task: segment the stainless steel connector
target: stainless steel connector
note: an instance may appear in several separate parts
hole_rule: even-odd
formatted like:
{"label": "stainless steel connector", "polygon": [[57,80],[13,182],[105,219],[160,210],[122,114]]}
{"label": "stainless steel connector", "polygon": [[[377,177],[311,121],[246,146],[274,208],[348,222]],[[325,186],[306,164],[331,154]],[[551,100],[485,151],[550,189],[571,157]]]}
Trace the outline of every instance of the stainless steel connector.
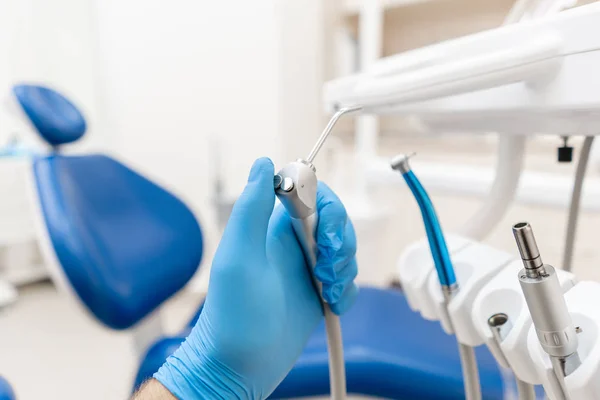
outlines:
{"label": "stainless steel connector", "polygon": [[488,325],[492,333],[495,344],[498,350],[498,356],[501,357],[505,365],[510,365],[504,354],[502,350],[501,344],[508,335],[512,327],[512,323],[509,318],[507,314],[501,313],[496,313],[488,318]]}
{"label": "stainless steel connector", "polygon": [[545,352],[550,356],[556,373],[560,380],[574,371],[581,364],[577,353],[578,345],[577,332],[567,307],[555,268],[547,264],[543,264],[531,226],[526,222],[515,224],[513,231],[525,268],[519,272],[519,280],[540,343]]}
{"label": "stainless steel connector", "polygon": [[525,269],[527,276],[534,278],[545,273],[544,269],[544,265],[540,255],[538,247],[530,224],[522,222],[514,225],[512,229]]}
{"label": "stainless steel connector", "polygon": [[491,316],[488,320],[488,324],[496,341],[500,344],[506,337],[512,328],[512,323],[509,319],[508,315],[502,313],[498,313]]}

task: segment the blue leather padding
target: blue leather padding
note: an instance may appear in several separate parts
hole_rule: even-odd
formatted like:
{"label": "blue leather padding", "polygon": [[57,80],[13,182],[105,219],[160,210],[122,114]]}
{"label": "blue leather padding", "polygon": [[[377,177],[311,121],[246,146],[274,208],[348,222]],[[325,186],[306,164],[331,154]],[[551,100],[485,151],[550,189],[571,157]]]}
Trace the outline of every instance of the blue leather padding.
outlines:
{"label": "blue leather padding", "polygon": [[[403,294],[399,291],[368,288],[362,288],[352,309],[341,318],[344,342],[348,391],[353,394],[408,400],[421,399],[464,399],[463,383],[457,347],[454,337],[445,334],[438,323],[425,320],[410,310]],[[325,396],[329,394],[328,359],[324,326],[320,325],[312,336],[305,350],[293,369],[273,394],[271,398],[285,398],[309,396]],[[186,330],[177,336],[160,340],[148,352],[140,367],[136,380],[136,387],[152,375],[187,336],[189,326]],[[483,390],[483,398],[487,400],[503,399],[503,389],[500,373],[492,356],[484,347],[479,347],[477,353]]]}
{"label": "blue leather padding", "polygon": [[15,400],[15,395],[11,387],[5,379],[0,376],[0,400]]}
{"label": "blue leather padding", "polygon": [[202,254],[202,234],[194,215],[179,199],[111,158],[102,155],[76,156],[51,155],[47,157],[35,159],[33,166],[42,210],[49,235],[59,262],[73,288],[87,308],[105,325],[114,329],[126,329],[139,321],[185,285],[197,270]]}
{"label": "blue leather padding", "polygon": [[13,86],[13,91],[22,108],[42,138],[50,144],[55,146],[75,141],[84,135],[86,128],[86,122],[82,114],[75,105],[62,95],[53,89],[37,85],[23,84]]}
{"label": "blue leather padding", "polygon": [[[448,399],[464,400],[463,382],[457,345],[453,336],[445,334],[438,323],[424,320],[420,315],[410,310],[403,294],[395,290],[382,290],[370,288],[362,288],[354,307],[341,319],[344,343],[348,389],[350,393],[387,398],[413,400]],[[294,368],[274,393],[271,398],[282,398],[323,395],[329,394],[329,384],[325,329],[321,325],[313,336]],[[485,400],[503,399],[503,387],[500,373],[493,357],[484,347],[479,347],[477,353],[483,396]]]}

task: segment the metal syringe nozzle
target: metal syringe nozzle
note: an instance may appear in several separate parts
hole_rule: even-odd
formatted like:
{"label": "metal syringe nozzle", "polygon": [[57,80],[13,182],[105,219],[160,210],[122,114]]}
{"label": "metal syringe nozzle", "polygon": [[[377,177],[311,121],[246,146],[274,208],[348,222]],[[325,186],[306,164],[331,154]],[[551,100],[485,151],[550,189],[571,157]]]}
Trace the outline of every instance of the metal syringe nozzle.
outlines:
{"label": "metal syringe nozzle", "polygon": [[332,117],[327,125],[319,137],[316,143],[310,152],[306,160],[307,162],[312,164],[316,156],[322,147],[325,141],[333,129],[333,128],[341,116],[345,114],[362,110],[362,106],[355,106],[351,107],[347,107],[339,109]]}
{"label": "metal syringe nozzle", "polygon": [[514,225],[512,229],[522,261],[526,270],[528,276],[535,277],[542,273],[543,273],[543,262],[530,224],[526,222],[521,222]]}

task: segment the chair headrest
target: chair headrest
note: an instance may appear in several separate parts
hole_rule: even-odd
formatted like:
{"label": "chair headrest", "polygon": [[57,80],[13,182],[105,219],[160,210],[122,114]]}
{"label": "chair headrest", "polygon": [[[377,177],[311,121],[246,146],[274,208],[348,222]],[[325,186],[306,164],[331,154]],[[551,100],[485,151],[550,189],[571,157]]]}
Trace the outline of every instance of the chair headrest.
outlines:
{"label": "chair headrest", "polygon": [[83,115],[77,107],[63,95],[56,91],[45,86],[26,84],[20,84],[13,87],[13,92],[19,104],[41,137],[52,146],[56,146],[76,141],[83,136],[86,130],[86,122]]}

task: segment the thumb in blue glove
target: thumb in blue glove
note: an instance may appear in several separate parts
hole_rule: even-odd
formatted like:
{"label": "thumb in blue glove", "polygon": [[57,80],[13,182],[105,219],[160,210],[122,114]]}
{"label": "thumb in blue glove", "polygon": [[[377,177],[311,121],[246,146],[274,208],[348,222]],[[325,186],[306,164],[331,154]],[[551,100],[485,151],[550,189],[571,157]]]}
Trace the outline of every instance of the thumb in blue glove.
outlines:
{"label": "thumb in blue glove", "polygon": [[[252,168],[246,188],[236,203],[213,262],[207,299],[202,314],[188,338],[154,376],[179,399],[224,398],[264,399],[273,391],[291,369],[315,328],[323,318],[321,304],[310,277],[302,251],[294,233],[289,215],[281,205],[273,211],[275,200],[273,185],[274,167],[269,159],[264,158],[256,161]],[[319,222],[317,229],[317,243],[319,251],[315,275],[322,283],[323,296],[335,313],[341,314],[351,306],[358,292],[354,279],[358,271],[355,258],[356,240],[353,228],[339,199],[326,185],[319,183],[317,203]]]}

